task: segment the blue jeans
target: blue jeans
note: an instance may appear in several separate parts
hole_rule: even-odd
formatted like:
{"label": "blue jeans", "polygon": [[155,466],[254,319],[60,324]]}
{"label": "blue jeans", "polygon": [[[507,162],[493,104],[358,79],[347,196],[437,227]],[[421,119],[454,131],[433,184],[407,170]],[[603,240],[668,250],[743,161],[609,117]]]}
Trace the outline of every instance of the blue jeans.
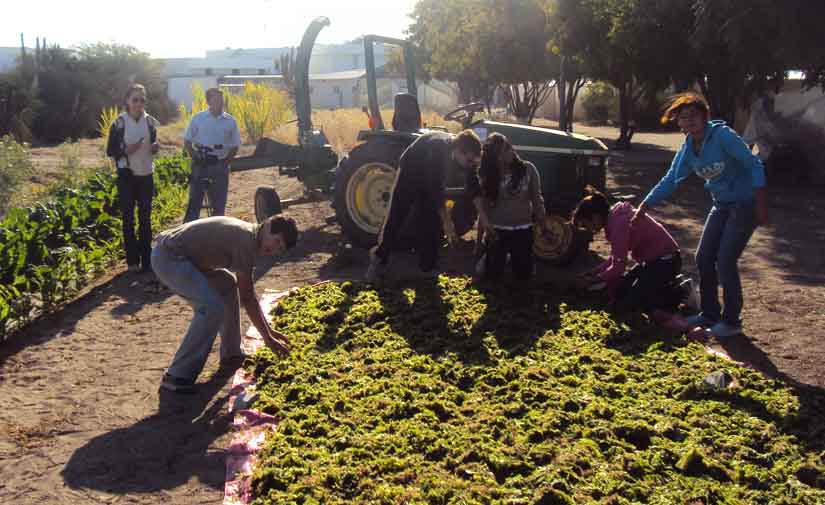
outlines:
{"label": "blue jeans", "polygon": [[240,327],[239,298],[235,275],[226,270],[221,269],[203,273],[189,259],[172,253],[160,244],[153,249],[151,259],[152,267],[159,280],[171,290],[188,301],[193,308],[194,315],[186,334],[166,373],[175,377],[195,380],[202,370],[205,364],[219,329],[221,334],[221,360],[240,355]]}
{"label": "blue jeans", "polygon": [[[755,229],[755,207],[753,202],[737,202],[733,203],[715,203],[707,218],[696,255],[696,262],[700,276],[701,309],[703,316],[712,321],[722,321],[734,325],[742,324],[740,318],[743,302],[741,282],[737,264],[740,257]],[[718,298],[718,287],[720,283],[723,290],[724,314]]]}
{"label": "blue jeans", "polygon": [[[189,189],[189,199],[184,223],[199,219],[203,201],[204,193],[208,192],[213,216],[224,216],[228,193],[229,173],[229,167],[222,161],[206,163],[198,161],[193,161]],[[206,179],[210,179],[211,183],[207,184]]]}

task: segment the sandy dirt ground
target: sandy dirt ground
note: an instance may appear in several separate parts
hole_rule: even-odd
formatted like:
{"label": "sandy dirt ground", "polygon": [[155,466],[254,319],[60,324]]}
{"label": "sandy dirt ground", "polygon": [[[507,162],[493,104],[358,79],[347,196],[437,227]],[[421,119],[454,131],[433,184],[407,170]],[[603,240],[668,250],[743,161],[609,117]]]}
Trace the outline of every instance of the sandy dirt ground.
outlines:
{"label": "sandy dirt ground", "polygon": [[[189,322],[191,310],[181,298],[151,289],[151,276],[128,275],[120,265],[64,310],[42,319],[0,346],[0,502],[12,504],[201,504],[222,502],[224,478],[224,452],[231,436],[226,402],[232,370],[220,368],[214,352],[199,380],[199,391],[191,397],[158,392],[158,383]],[[822,191],[811,188],[771,187],[771,224],[758,230],[740,262],[746,296],[746,335],[714,345],[762,370],[801,387],[825,388],[823,364],[825,357],[825,235]],[[287,288],[332,278],[360,277],[366,266],[366,252],[345,248],[328,201],[298,205],[289,209],[304,231],[300,244],[283,257],[258,265],[258,290]],[[608,188],[618,194],[643,196],[664,172],[681,137],[677,134],[637,134],[635,150],[612,157]],[[691,180],[655,215],[673,231],[686,253],[685,271],[696,274],[692,257],[710,201],[698,180]],[[232,174],[228,214],[252,220],[252,196],[257,185],[274,185],[285,198],[299,195],[302,189],[296,180],[280,178],[272,171],[263,170]],[[445,252],[441,268],[448,273],[467,273],[471,268],[472,235],[454,250]],[[596,260],[592,254],[568,270],[539,266],[540,277],[562,286],[574,270]],[[401,275],[413,275],[415,259],[401,254],[395,262]],[[617,136],[614,129],[581,127],[576,130],[608,140]],[[608,250],[603,238],[595,240],[591,249],[602,256]]]}

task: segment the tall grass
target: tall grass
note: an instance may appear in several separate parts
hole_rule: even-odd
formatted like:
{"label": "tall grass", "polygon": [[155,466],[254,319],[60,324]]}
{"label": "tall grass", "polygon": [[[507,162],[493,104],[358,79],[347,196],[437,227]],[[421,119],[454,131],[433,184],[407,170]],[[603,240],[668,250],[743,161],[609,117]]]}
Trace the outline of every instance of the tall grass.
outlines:
{"label": "tall grass", "polygon": [[262,83],[247,82],[242,92],[238,94],[227,94],[226,99],[226,109],[237,121],[247,143],[255,144],[263,137],[269,134],[292,117],[292,105],[288,97],[284,92]]}
{"label": "tall grass", "polygon": [[[333,148],[339,153],[349,152],[357,142],[357,136],[360,131],[368,128],[367,116],[358,108],[329,110],[317,110],[312,113],[313,127],[323,130]],[[296,122],[286,122],[294,119],[295,113],[291,103],[286,102],[286,106],[273,115],[276,119],[263,126],[256,127],[258,131],[263,131],[262,135],[287,144],[297,144],[298,131]],[[182,145],[182,134],[189,121],[184,118],[192,116],[188,114],[180,116],[185,120],[179,120],[172,124],[160,127],[159,136],[161,144]],[[246,126],[243,114],[238,111],[235,104],[243,100],[242,95],[231,95],[227,101],[227,109],[238,121],[244,135],[245,142],[255,144],[260,136],[250,134]],[[425,109],[422,113],[422,124],[429,127],[442,126],[455,133],[461,129],[458,123],[445,121],[439,113]],[[392,108],[380,111],[386,128],[391,128],[393,112]],[[282,96],[281,92],[273,90]]]}
{"label": "tall grass", "polygon": [[193,100],[191,108],[188,114],[187,123],[191,120],[191,117],[200,112],[208,109],[208,104],[206,98],[205,91],[201,85],[197,82],[192,84],[191,89],[193,97]]}
{"label": "tall grass", "polygon": [[[83,161],[81,144],[77,141],[68,140],[57,147],[58,152],[60,159],[60,171],[57,179],[46,187],[46,193],[53,193],[57,191],[61,188],[78,186],[84,183],[100,171],[101,167],[97,165],[84,165]],[[111,164],[106,166],[111,168]]]}
{"label": "tall grass", "polygon": [[[360,131],[368,129],[368,120],[366,114],[356,107],[347,109],[319,110],[313,112],[312,119],[315,128],[322,129],[334,150],[340,153],[345,153],[352,149],[357,142],[357,136]],[[429,127],[442,126],[455,133],[459,131],[461,126],[457,123],[444,121],[439,113],[425,109],[422,113],[422,124]],[[297,142],[297,124],[291,123],[274,130],[273,138],[281,142],[292,143]],[[391,128],[393,109],[385,109],[380,112],[386,129]]]}

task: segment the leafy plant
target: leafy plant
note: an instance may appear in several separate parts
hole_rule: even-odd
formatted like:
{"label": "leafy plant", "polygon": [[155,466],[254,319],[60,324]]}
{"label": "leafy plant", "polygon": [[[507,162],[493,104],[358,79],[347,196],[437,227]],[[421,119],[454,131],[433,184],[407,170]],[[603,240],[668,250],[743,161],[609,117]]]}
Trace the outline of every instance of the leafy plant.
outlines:
{"label": "leafy plant", "polygon": [[[0,340],[38,314],[48,311],[70,299],[96,274],[122,256],[121,220],[114,174],[110,171],[100,171],[84,183],[74,188],[67,187],[59,190],[50,198],[27,209],[12,208],[0,223],[0,335]],[[185,188],[189,171],[188,160],[178,157],[156,159],[155,165],[155,192],[153,222],[155,229],[162,223],[178,217],[186,198]]]}
{"label": "leafy plant", "polygon": [[[267,438],[253,475],[254,504],[421,504],[723,503],[820,504],[825,500],[825,396],[795,389],[713,355],[677,336],[659,335],[645,320],[621,320],[588,306],[589,300],[570,298],[543,286],[515,291],[506,287],[476,288],[469,279],[441,277],[436,281],[374,287],[349,282],[324,284],[293,291],[273,312],[273,326],[290,336],[291,355],[280,360],[265,348],[247,363],[257,377],[258,408],[279,418],[277,432]],[[723,369],[736,379],[735,387],[715,390],[702,381],[710,372]]]}

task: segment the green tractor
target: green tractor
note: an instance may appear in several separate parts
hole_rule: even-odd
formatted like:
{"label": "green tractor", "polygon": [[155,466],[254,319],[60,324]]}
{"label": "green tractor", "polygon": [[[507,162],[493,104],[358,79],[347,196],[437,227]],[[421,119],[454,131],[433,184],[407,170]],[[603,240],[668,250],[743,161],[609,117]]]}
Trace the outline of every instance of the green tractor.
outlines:
{"label": "green tractor", "polygon": [[[371,35],[364,37],[369,113],[375,120],[374,128],[359,132],[357,145],[339,161],[322,131],[312,128],[309,95],[309,60],[316,36],[330,21],[326,18],[318,18],[311,23],[304,36],[296,57],[295,74],[299,137],[297,145],[283,144],[270,139],[261,139],[252,156],[233,160],[233,171],[278,166],[282,174],[294,176],[303,182],[307,190],[303,198],[282,202],[273,188],[257,188],[255,199],[256,216],[259,221],[279,212],[287,206],[331,195],[336,218],[347,240],[355,246],[368,248],[375,244],[388,208],[399,157],[414,140],[431,129],[445,129],[437,127],[422,128],[414,69],[411,44],[407,41]],[[575,134],[521,124],[475,119],[475,115],[485,110],[482,103],[471,103],[457,108],[444,116],[445,121],[457,121],[465,128],[473,129],[482,140],[495,131],[507,136],[521,157],[534,163],[540,172],[548,216],[548,233],[536,233],[535,252],[538,258],[557,264],[567,263],[587,248],[591,236],[569,225],[568,216],[587,184],[604,191],[608,154],[608,149],[597,139]],[[396,95],[392,129],[386,129],[381,119],[378,96],[374,51],[375,43],[393,44],[402,48],[405,54],[407,93]],[[464,176],[457,171],[446,175],[448,202],[459,237],[471,230],[476,220],[476,211],[463,189]]]}

